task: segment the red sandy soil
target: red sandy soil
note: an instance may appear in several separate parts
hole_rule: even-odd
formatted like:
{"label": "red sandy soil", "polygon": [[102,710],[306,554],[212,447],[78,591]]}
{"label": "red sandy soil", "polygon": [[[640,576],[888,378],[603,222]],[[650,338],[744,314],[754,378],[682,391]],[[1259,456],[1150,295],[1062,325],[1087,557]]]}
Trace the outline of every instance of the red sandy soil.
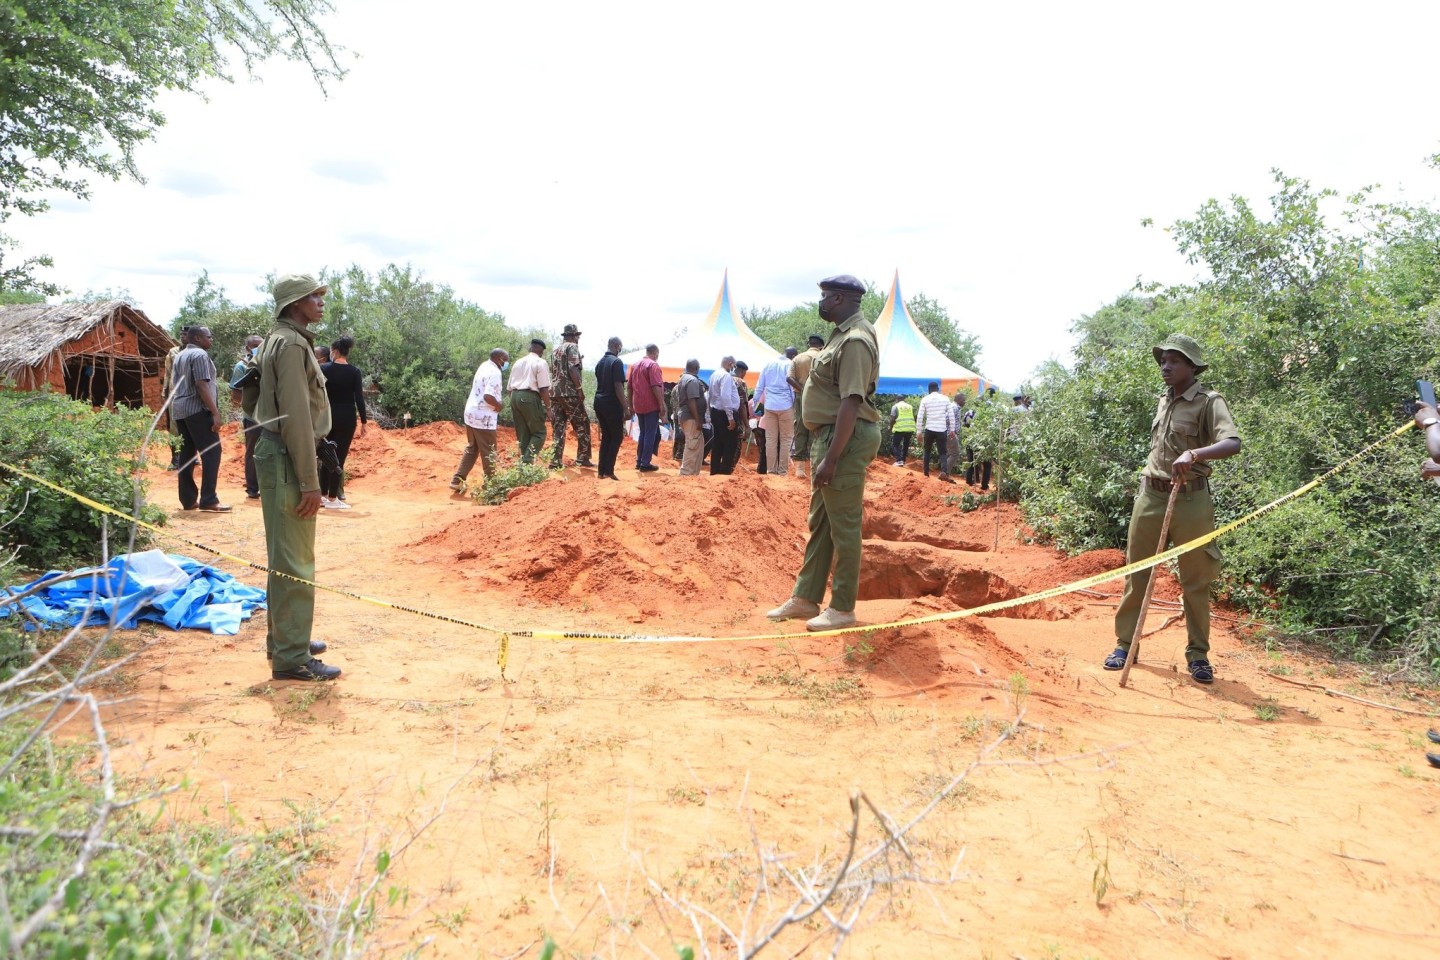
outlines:
{"label": "red sandy soil", "polygon": [[[445,423],[403,432],[369,431],[351,453],[350,512],[321,511],[318,579],[326,585],[510,631],[506,679],[497,670],[498,635],[322,591],[315,629],[345,676],[328,686],[268,682],[262,614],[232,638],[162,633],[139,656],[134,693],[112,722],[127,773],[191,785],[174,807],[179,817],[234,817],[258,827],[293,824],[297,810],[323,819],[334,857],[311,876],[316,900],[365,879],[378,850],[396,853],[377,924],[371,954],[455,957],[535,957],[548,933],[569,957],[675,957],[672,944],[698,944],[692,921],[658,894],[681,897],[738,928],[751,908],[757,848],[782,854],[792,872],[833,863],[846,844],[852,790],[904,824],[1023,709],[1025,727],[917,825],[891,867],[946,882],[885,887],[866,905],[841,957],[1431,957],[1440,933],[1438,778],[1423,760],[1425,719],[1301,688],[1274,674],[1426,712],[1435,704],[1366,685],[1352,672],[1289,653],[1268,653],[1225,618],[1214,625],[1215,685],[1202,688],[1187,679],[1174,579],[1163,573],[1140,659],[1127,689],[1103,669],[1118,583],[989,616],[840,637],[809,637],[795,621],[777,631],[762,614],[788,596],[806,539],[806,483],[753,473],[753,456],[731,477],[678,478],[666,444],[658,474],[638,475],[627,439],[616,484],[574,467],[491,508],[445,488],[464,443],[460,428]],[[873,624],[975,606],[1116,568],[1123,556],[1113,549],[1070,558],[1025,542],[1017,511],[989,506],[961,513],[955,487],[880,462],[870,471],[860,619]],[[181,514],[169,475],[154,470],[152,500],[172,506],[174,533],[263,562],[261,510],[242,496],[239,443],[229,441],[221,476],[231,515]],[[829,925],[788,928],[763,956],[829,955]],[[682,643],[577,642],[519,636],[528,629],[694,636]],[[754,901],[750,930],[794,900],[783,879]],[[862,807],[861,847],[882,836],[874,814]],[[712,956],[733,956],[698,909]],[[230,565],[240,579],[263,586],[262,575]]]}

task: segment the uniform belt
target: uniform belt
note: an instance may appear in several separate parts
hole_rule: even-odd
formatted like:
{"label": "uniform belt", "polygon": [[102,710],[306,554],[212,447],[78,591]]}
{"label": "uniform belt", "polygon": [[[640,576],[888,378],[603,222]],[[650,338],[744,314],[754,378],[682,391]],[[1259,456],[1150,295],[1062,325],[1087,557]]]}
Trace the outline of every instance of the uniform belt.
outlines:
{"label": "uniform belt", "polygon": [[512,392],[537,394],[538,396],[539,391],[535,389],[523,388],[512,388]]}
{"label": "uniform belt", "polygon": [[[1147,488],[1153,491],[1161,493],[1169,493],[1175,484],[1170,480],[1163,480],[1145,476],[1143,480]],[[1208,488],[1208,478],[1199,477],[1178,485],[1182,492],[1197,492]]]}

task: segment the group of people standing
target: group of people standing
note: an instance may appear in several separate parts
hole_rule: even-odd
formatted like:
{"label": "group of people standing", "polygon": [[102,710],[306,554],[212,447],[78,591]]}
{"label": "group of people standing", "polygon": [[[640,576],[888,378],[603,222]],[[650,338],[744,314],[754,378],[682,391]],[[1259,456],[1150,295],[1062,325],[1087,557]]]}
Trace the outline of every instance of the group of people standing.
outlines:
{"label": "group of people standing", "polygon": [[[166,358],[161,392],[168,398],[168,414],[172,430],[180,439],[168,469],[177,473],[181,508],[209,512],[229,512],[232,508],[218,499],[218,474],[222,456],[219,432],[223,417],[218,406],[218,372],[209,351],[213,344],[212,330],[204,326],[188,326],[181,329],[181,341]],[[338,469],[321,465],[321,507],[348,511],[344,489],[344,465],[356,434],[363,436],[368,422],[361,374],[347,359],[355,341],[347,334],[330,345],[317,345],[314,349],[332,414],[332,425],[326,439],[335,444]],[[254,455],[260,432],[256,409],[260,395],[258,383],[249,391],[241,385],[249,371],[258,367],[258,353],[266,338],[250,334],[229,378],[231,410],[241,409],[246,499],[261,499]],[[201,476],[198,485],[193,476],[198,465]]]}
{"label": "group of people standing", "polygon": [[[533,463],[545,446],[547,420],[551,430],[550,469],[562,469],[568,428],[576,437],[576,467],[597,469],[597,478],[617,480],[616,463],[628,421],[635,420],[637,473],[655,472],[664,419],[672,426],[680,476],[696,475],[708,455],[711,475],[732,474],[738,462],[741,442],[751,431],[759,446],[759,472],[786,475],[793,460],[799,477],[805,476],[811,434],[802,417],[804,385],[825,338],[813,334],[804,354],[792,346],[765,366],[753,394],[746,385],[747,363],[724,356],[708,379],[701,379],[699,359],[689,359],[679,381],[667,385],[659,360],[659,347],[651,343],[628,371],[619,357],[624,345],[619,337],[610,337],[605,355],[595,364],[594,412],[601,433],[597,460],[591,461],[592,441],[582,382],[581,329],[570,323],[546,362],[547,343],[537,337],[511,371],[508,386],[521,463]],[[496,472],[496,437],[504,396],[503,374],[510,361],[509,352],[497,347],[475,372],[463,414],[468,443],[449,483],[451,491],[462,492],[477,461],[487,479]]]}
{"label": "group of people standing", "polygon": [[[957,390],[948,398],[942,394],[939,382],[928,383],[928,391],[916,407],[903,397],[890,408],[891,451],[895,467],[904,467],[909,456],[911,443],[919,436],[923,445],[923,474],[929,478],[933,451],[939,481],[954,483],[953,476],[962,462],[966,464],[965,477],[967,484],[978,484],[982,492],[990,489],[993,461],[988,458],[977,458],[974,444],[964,444],[962,457],[962,437],[972,426],[977,411],[968,407],[965,392]],[[1014,396],[1014,412],[1025,413],[1030,411],[1029,398],[1021,393]],[[989,387],[983,400],[994,402],[997,389]]]}
{"label": "group of people standing", "polygon": [[[850,275],[821,280],[818,313],[834,329],[807,356],[789,351],[766,366],[752,400],[766,435],[766,460],[776,473],[785,471],[786,434],[803,428],[808,440],[793,440],[795,455],[814,458],[804,558],[789,600],[765,614],[772,620],[805,619],[808,630],[844,629],[856,623],[866,473],[879,448],[881,413],[874,403],[879,374],[878,336],[859,308],[866,286]],[[254,453],[270,566],[267,647],[275,679],[331,680],[341,672],[315,658],[326,644],[312,640],[315,518],[323,497],[315,445],[335,428],[326,375],[314,354],[311,326],[322,318],[326,287],[308,276],[286,276],[275,285],[275,326],[259,347],[257,362],[261,388],[252,414],[259,434]],[[1161,398],[1130,530],[1129,561],[1153,555],[1169,500],[1169,541],[1186,542],[1213,529],[1214,515],[1209,489],[1210,462],[1238,454],[1241,440],[1223,398],[1195,379],[1206,369],[1195,341],[1177,334],[1153,350],[1166,390]],[[578,329],[570,325],[549,364],[544,359],[546,345],[537,339],[511,372],[510,391],[523,458],[532,461],[543,445],[546,413],[558,427],[551,465],[562,463],[565,422],[587,439],[579,447],[581,466],[588,462],[588,421],[582,403],[556,402],[555,382],[563,375],[580,399]],[[655,344],[626,374],[619,358],[622,342],[612,337],[597,367],[596,413],[602,436],[597,473],[612,479],[624,422],[633,414],[640,420],[636,470],[651,473],[665,393]],[[706,383],[699,378],[699,362],[692,359],[672,392],[674,415],[685,438],[681,474],[697,473],[704,447],[701,422],[710,417],[712,473],[734,469],[729,452],[751,398],[743,384],[744,364],[726,356]],[[465,416],[469,444],[451,486],[461,489],[477,457],[491,473],[508,352],[497,348],[476,372]],[[1188,635],[1186,659],[1193,680],[1209,684],[1215,677],[1209,661],[1209,586],[1219,568],[1214,546],[1183,555],[1179,563]],[[1118,646],[1102,664],[1108,671],[1123,667],[1150,573],[1146,571],[1129,577],[1115,624]],[[947,405],[922,410],[917,429],[942,421],[948,438],[954,412],[933,383],[931,393]],[[184,359],[185,375],[200,382],[206,366],[193,357]],[[1440,418],[1428,407],[1422,427],[1440,436]],[[1433,460],[1425,465],[1427,475],[1440,473]],[[190,429],[188,412],[181,417],[182,432]]]}

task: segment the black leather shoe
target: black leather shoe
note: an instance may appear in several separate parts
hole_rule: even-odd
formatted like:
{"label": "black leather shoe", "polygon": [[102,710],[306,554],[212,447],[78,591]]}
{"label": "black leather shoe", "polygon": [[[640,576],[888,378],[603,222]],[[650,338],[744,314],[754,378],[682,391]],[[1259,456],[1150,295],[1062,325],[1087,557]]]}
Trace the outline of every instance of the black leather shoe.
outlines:
{"label": "black leather shoe", "polygon": [[1437,732],[1434,728],[1427,731],[1427,738],[1433,743],[1440,744],[1440,732]]}
{"label": "black leather shoe", "polygon": [[1440,754],[1432,753],[1426,753],[1427,760],[1432,767],[1440,768]]}
{"label": "black leather shoe", "polygon": [[341,668],[328,666],[321,661],[312,657],[307,663],[289,670],[272,670],[272,679],[279,680],[324,681],[333,680],[342,674]]}
{"label": "black leather shoe", "polygon": [[585,468],[591,468],[596,467],[594,463],[588,460],[579,460],[575,462],[575,466]]}

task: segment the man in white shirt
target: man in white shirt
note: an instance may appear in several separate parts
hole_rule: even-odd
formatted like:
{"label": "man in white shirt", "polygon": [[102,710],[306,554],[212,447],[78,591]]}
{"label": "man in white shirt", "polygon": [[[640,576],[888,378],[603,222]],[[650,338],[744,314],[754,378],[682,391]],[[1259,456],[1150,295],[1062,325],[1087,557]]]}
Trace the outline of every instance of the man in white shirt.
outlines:
{"label": "man in white shirt", "polygon": [[722,357],[721,367],[712,373],[710,380],[709,405],[714,436],[711,454],[711,475],[732,474],[738,456],[739,428],[738,416],[740,405],[739,393],[731,373],[735,365],[735,359],[731,356]]}
{"label": "man in white shirt", "polygon": [[954,483],[953,479],[943,470],[945,455],[949,413],[952,402],[941,393],[938,382],[929,382],[927,396],[920,401],[917,419],[917,430],[923,434],[924,440],[923,467],[925,477],[930,475],[931,449],[935,448],[939,477],[942,481]]}
{"label": "man in white shirt", "polygon": [[942,471],[947,475],[955,474],[961,461],[960,452],[960,439],[964,417],[965,395],[957,390],[953,396],[947,419],[947,456],[942,462]]}
{"label": "man in white shirt", "polygon": [[511,408],[520,448],[521,462],[530,464],[543,446],[546,438],[546,423],[549,411],[551,379],[549,366],[543,358],[547,348],[544,340],[532,339],[530,352],[515,362],[510,378]]}
{"label": "man in white shirt", "polygon": [[787,475],[794,432],[794,410],[795,394],[788,381],[791,373],[793,359],[798,351],[791,346],[762,370],[755,392],[754,402],[761,415],[761,428],[764,432],[766,464],[771,474]]}
{"label": "man in white shirt", "polygon": [[471,391],[464,410],[467,445],[450,484],[450,489],[458,493],[464,490],[465,480],[479,457],[485,478],[489,479],[495,471],[496,436],[498,424],[498,414],[502,406],[502,373],[509,361],[509,355],[504,349],[496,348],[491,351],[489,359],[481,363],[474,376]]}

